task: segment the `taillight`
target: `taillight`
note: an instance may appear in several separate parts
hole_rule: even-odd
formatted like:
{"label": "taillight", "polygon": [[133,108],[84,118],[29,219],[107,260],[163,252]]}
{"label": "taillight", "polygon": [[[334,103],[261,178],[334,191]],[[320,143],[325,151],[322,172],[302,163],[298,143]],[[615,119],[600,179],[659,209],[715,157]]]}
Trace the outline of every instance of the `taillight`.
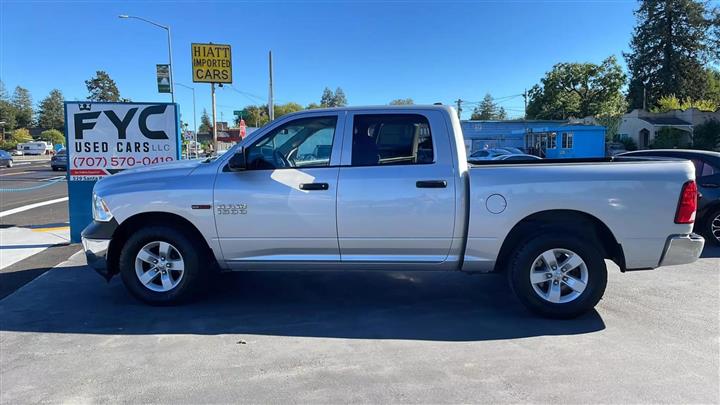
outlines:
{"label": "taillight", "polygon": [[675,224],[690,224],[694,223],[696,214],[697,207],[698,191],[695,181],[691,180],[684,184],[681,193],[677,208],[675,219]]}

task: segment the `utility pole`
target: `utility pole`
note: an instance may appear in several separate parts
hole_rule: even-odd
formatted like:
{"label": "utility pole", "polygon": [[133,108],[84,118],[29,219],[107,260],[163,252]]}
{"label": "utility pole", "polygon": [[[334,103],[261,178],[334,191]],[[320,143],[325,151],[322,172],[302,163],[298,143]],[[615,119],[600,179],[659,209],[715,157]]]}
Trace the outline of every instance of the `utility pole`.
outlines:
{"label": "utility pole", "polygon": [[272,51],[269,51],[269,90],[268,107],[269,121],[274,121],[274,115],[273,92],[273,68],[272,55]]}
{"label": "utility pole", "polygon": [[218,149],[217,138],[217,133],[216,110],[216,102],[215,87],[215,83],[211,83],[211,90],[212,112],[212,124],[213,146],[213,153],[217,154]]}
{"label": "utility pole", "polygon": [[523,95],[524,101],[524,114],[523,119],[526,120],[527,120],[527,97],[528,97],[527,93],[527,89],[524,89]]}
{"label": "utility pole", "polygon": [[643,111],[646,111],[646,83],[643,83]]}
{"label": "utility pole", "polygon": [[458,119],[461,119],[461,115],[462,109],[461,105],[463,101],[459,97],[459,99],[455,101],[457,105],[457,111]]}
{"label": "utility pole", "polygon": [[119,18],[124,19],[136,19],[150,24],[160,28],[166,30],[167,34],[168,49],[169,67],[169,73],[171,92],[171,100],[173,104],[175,102],[174,95],[174,77],[173,70],[174,68],[172,60],[172,49],[171,34],[171,30],[169,26],[163,25],[147,19],[140,17],[136,16],[132,16],[123,14],[118,16]]}

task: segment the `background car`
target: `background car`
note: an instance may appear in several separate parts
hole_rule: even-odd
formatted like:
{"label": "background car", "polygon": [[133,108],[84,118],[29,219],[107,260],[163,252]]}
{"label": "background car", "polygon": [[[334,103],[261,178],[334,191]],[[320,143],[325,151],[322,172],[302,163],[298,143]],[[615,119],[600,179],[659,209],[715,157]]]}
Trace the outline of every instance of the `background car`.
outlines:
{"label": "background car", "polygon": [[706,237],[709,242],[720,246],[720,152],[693,150],[669,149],[671,150],[647,150],[627,152],[619,156],[656,157],[668,157],[692,160],[696,170],[696,182],[701,196],[698,200],[698,207],[695,225],[695,232],[699,233]]}
{"label": "background car", "polygon": [[22,156],[24,155],[22,151],[15,149],[16,150],[13,150],[9,153],[13,156]]}
{"label": "background car", "polygon": [[624,144],[623,143],[615,142],[611,142],[606,145],[606,156],[614,156],[627,152],[627,151]]}
{"label": "background car", "polygon": [[0,151],[0,166],[8,167],[9,168],[13,166],[13,157],[7,151],[1,150]]}
{"label": "background car", "polygon": [[535,160],[539,160],[543,159],[539,157],[538,156],[526,154],[522,153],[523,154],[514,154],[502,155],[494,157],[492,160],[515,160],[520,161]]}
{"label": "background car", "polygon": [[512,152],[502,149],[492,148],[490,149],[486,149],[478,150],[470,154],[467,161],[471,162],[474,160],[489,160],[495,157],[502,155],[510,154]]}
{"label": "background car", "polygon": [[51,167],[53,171],[63,170],[67,170],[67,149],[63,149],[58,151],[55,155],[52,156],[50,163]]}
{"label": "background car", "polygon": [[504,147],[499,147],[495,149],[501,150],[505,150],[512,154],[525,154],[525,152],[520,149],[515,147],[503,146]]}

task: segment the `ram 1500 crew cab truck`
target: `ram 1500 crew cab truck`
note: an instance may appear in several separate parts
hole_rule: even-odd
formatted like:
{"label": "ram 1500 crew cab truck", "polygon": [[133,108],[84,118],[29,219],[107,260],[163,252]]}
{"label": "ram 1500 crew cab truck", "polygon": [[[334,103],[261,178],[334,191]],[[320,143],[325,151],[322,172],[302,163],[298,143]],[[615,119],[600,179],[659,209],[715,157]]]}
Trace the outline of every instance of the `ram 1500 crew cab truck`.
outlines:
{"label": "ram 1500 crew cab truck", "polygon": [[354,270],[507,272],[514,292],[529,309],[549,317],[574,317],[594,307],[605,292],[607,273],[604,259],[615,261],[622,271],[688,263],[697,260],[705,241],[692,233],[697,197],[693,165],[688,161],[645,161],[641,160],[495,161],[469,167],[459,121],[453,109],[442,106],[409,106],[309,110],[284,116],[257,130],[228,152],[216,159],[183,161],[125,171],[97,182],[93,192],[94,221],[82,233],[88,263],[108,278],[118,273],[133,296],[151,304],[170,304],[185,300],[201,289],[212,269],[228,271],[309,270]]}

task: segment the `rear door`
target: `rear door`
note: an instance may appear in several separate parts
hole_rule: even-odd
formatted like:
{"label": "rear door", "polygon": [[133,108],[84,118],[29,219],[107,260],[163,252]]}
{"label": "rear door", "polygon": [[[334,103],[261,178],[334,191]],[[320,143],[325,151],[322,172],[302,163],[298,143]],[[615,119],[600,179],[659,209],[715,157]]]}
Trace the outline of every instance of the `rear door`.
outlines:
{"label": "rear door", "polygon": [[350,112],[346,119],[342,163],[339,174],[337,210],[338,239],[343,263],[395,262],[400,263],[441,263],[447,258],[453,239],[455,216],[455,188],[448,130],[443,115],[437,111],[405,113],[379,113],[371,110]]}

